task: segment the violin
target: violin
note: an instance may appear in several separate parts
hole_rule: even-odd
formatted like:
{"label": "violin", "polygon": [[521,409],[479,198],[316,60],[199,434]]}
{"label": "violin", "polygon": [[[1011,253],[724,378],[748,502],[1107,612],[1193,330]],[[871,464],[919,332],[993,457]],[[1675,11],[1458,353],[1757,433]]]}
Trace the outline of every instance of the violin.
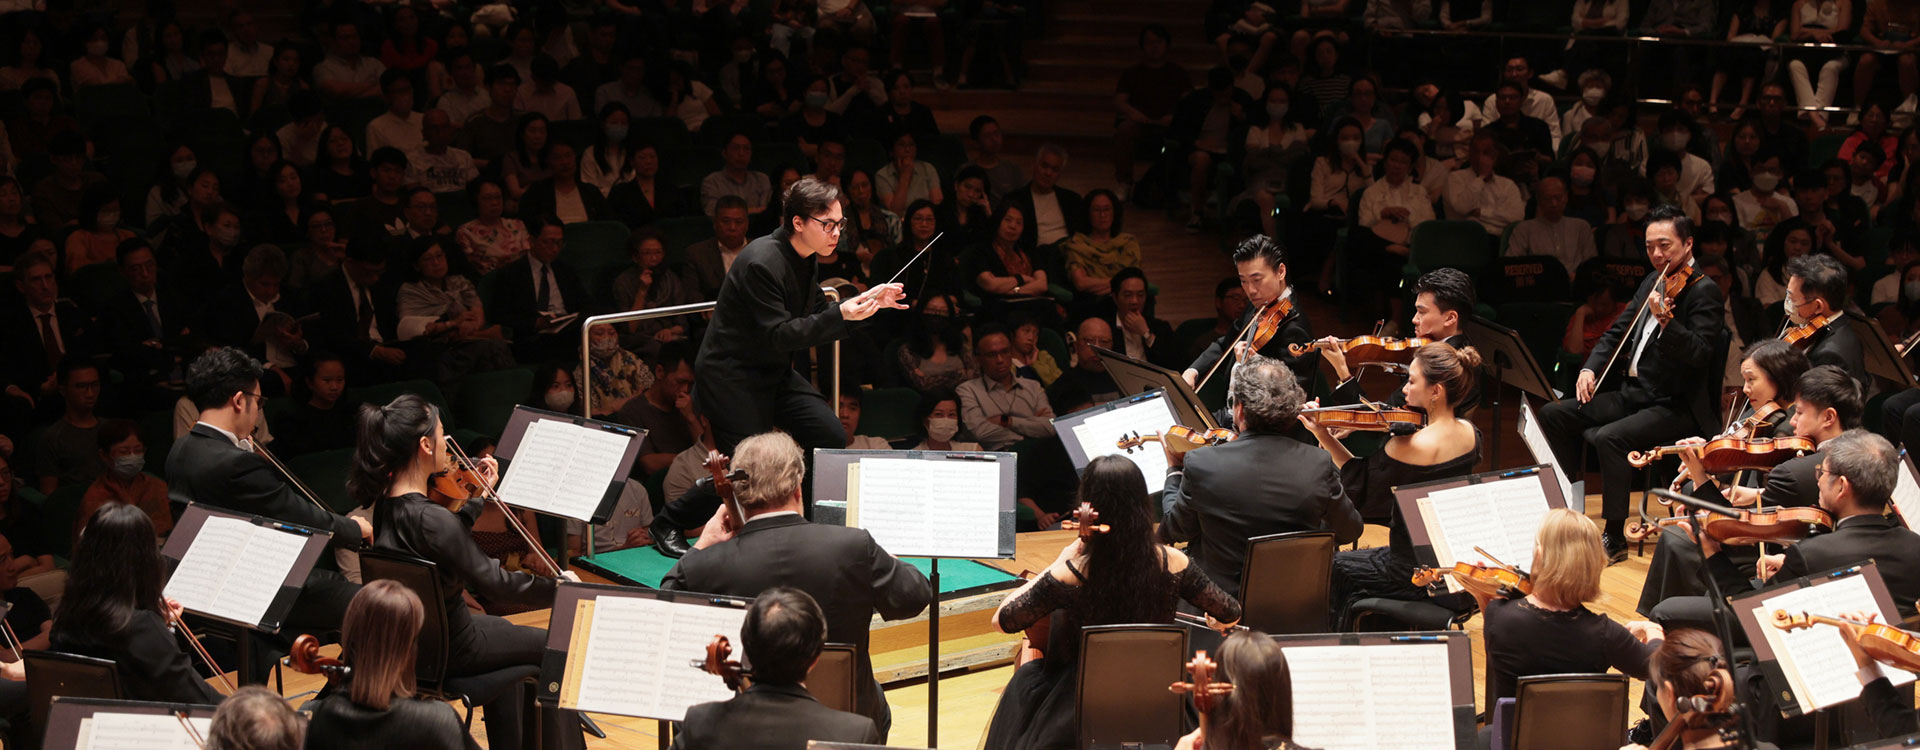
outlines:
{"label": "violin", "polygon": [[735,494],[734,481],[746,481],[747,477],[745,471],[730,470],[730,457],[717,451],[710,451],[703,464],[712,477],[715,491],[722,499],[723,505],[727,510],[727,525],[730,530],[736,531],[743,527],[745,520]]}
{"label": "violin", "polygon": [[[1661,291],[1669,304],[1702,276],[1689,266],[1670,261],[1667,267],[1662,270]],[[1621,352],[1632,347],[1628,345],[1627,337],[1623,336],[1622,340],[1617,342],[1609,359],[1594,381],[1596,386],[1605,382]],[[1649,311],[1651,307],[1644,298],[1629,326],[1625,330],[1627,334],[1632,334]]]}
{"label": "violin", "polygon": [[320,644],[317,638],[311,634],[301,634],[294,640],[287,656],[283,658],[282,663],[289,668],[300,673],[325,676],[330,685],[351,677],[351,667],[339,658],[320,655]]}
{"label": "violin", "polygon": [[1830,625],[1851,632],[1860,649],[1877,662],[1908,671],[1920,671],[1920,637],[1899,628],[1879,623],[1860,623],[1849,620],[1805,613],[1794,615],[1782,610],[1774,610],[1772,624],[1783,631],[1811,627],[1816,624]]}
{"label": "violin", "polygon": [[1109,525],[1098,523],[1100,513],[1088,502],[1082,501],[1073,512],[1073,518],[1061,522],[1061,529],[1077,531],[1079,539],[1083,542],[1091,540],[1095,535],[1107,533],[1111,530]]}
{"label": "violin", "polygon": [[1201,728],[1208,726],[1207,715],[1213,708],[1218,699],[1231,693],[1234,686],[1230,683],[1214,679],[1217,666],[1207,655],[1206,650],[1199,650],[1185,667],[1192,680],[1188,682],[1174,682],[1169,687],[1170,692],[1177,694],[1191,694],[1195,708],[1199,714]]}
{"label": "violin", "polygon": [[1172,425],[1164,433],[1142,435],[1138,432],[1122,436],[1115,445],[1130,454],[1137,448],[1143,448],[1145,443],[1159,442],[1171,453],[1182,454],[1200,448],[1226,443],[1236,438],[1238,433],[1226,428],[1215,428],[1199,430],[1181,425]]}
{"label": "violin", "polygon": [[1391,408],[1369,403],[1359,405],[1303,409],[1299,413],[1324,428],[1366,431],[1386,431],[1398,434],[1410,434],[1427,425],[1426,415],[1407,408]]}
{"label": "violin", "polygon": [[751,685],[751,673],[743,668],[739,661],[729,659],[732,649],[729,639],[724,635],[716,634],[706,647],[706,658],[690,660],[691,666],[722,678],[728,689],[739,692]]}
{"label": "violin", "polygon": [[1530,575],[1523,570],[1500,562],[1476,546],[1476,551],[1492,562],[1488,564],[1457,562],[1448,571],[1424,566],[1417,568],[1410,581],[1414,586],[1425,587],[1431,585],[1444,575],[1450,575],[1464,588],[1482,595],[1490,599],[1510,596],[1515,593],[1526,595],[1532,593]]}
{"label": "violin", "polygon": [[1787,343],[1796,347],[1803,348],[1810,345],[1810,339],[1833,322],[1839,319],[1839,315],[1821,315],[1810,319],[1805,323],[1789,328],[1783,332],[1779,338]]}
{"label": "violin", "polygon": [[428,496],[434,502],[458,514],[470,499],[485,496],[488,485],[485,479],[469,464],[458,459],[451,446],[447,445],[444,450],[449,458],[448,468],[434,473],[429,478]]}
{"label": "violin", "polygon": [[1724,474],[1747,470],[1770,469],[1785,461],[1816,449],[1812,441],[1804,437],[1750,438],[1728,435],[1699,444],[1662,446],[1645,452],[1628,452],[1628,463],[1637,468],[1643,468],[1660,458],[1697,450],[1701,462],[1709,474]]}
{"label": "violin", "polygon": [[1832,520],[1827,511],[1812,507],[1783,507],[1764,509],[1739,509],[1737,518],[1705,513],[1705,519],[1697,519],[1693,516],[1676,516],[1659,519],[1652,523],[1637,521],[1628,524],[1623,532],[1628,541],[1638,542],[1657,534],[1661,528],[1691,521],[1700,524],[1701,532],[1723,544],[1738,545],[1765,543],[1785,544],[1800,541],[1810,535],[1818,528],[1831,528]]}
{"label": "violin", "polygon": [[[1291,317],[1294,311],[1290,299],[1281,298],[1267,304],[1251,317],[1248,323],[1234,338],[1235,343],[1247,341],[1254,352],[1265,347]],[[1225,352],[1194,386],[1196,392],[1203,390],[1206,384],[1228,359]],[[1234,350],[1234,358],[1238,360],[1240,356],[1237,345]]]}
{"label": "violin", "polygon": [[1289,344],[1289,353],[1297,358],[1311,351],[1336,349],[1342,352],[1350,365],[1372,362],[1392,362],[1404,365],[1410,363],[1417,350],[1432,341],[1425,338],[1399,338],[1368,335],[1336,340],[1318,340],[1304,344]]}

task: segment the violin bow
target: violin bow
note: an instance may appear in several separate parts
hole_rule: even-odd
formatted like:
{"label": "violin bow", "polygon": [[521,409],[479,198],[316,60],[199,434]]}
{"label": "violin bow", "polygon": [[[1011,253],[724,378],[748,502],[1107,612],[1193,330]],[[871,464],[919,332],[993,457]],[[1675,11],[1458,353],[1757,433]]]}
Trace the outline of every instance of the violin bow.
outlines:
{"label": "violin bow", "polygon": [[205,749],[206,745],[206,739],[192,722],[189,713],[185,710],[176,709],[171,713],[183,728],[196,747]]}
{"label": "violin bow", "polygon": [[[1596,379],[1594,386],[1596,392],[1608,376],[1623,350],[1631,347],[1629,339],[1638,338],[1633,335],[1647,314],[1651,306],[1646,296],[1641,296],[1641,304],[1629,327],[1625,329],[1603,369]],[[1664,287],[1665,279],[1673,267],[1676,259],[1670,261],[1662,268],[1652,291],[1659,291],[1664,295]]]}
{"label": "violin bow", "polygon": [[1266,308],[1279,302],[1275,300],[1255,311],[1251,315],[1248,323],[1234,338],[1227,351],[1223,351],[1222,355],[1203,377],[1198,382],[1194,388],[1196,393],[1202,390],[1212,377],[1228,359],[1233,358],[1232,349],[1242,341],[1258,322]]}
{"label": "violin bow", "polygon": [[[562,570],[555,560],[549,555],[537,537],[530,533],[517,516],[515,507],[506,502],[492,485],[482,481],[483,500],[490,500],[499,506],[507,524],[515,531],[528,546],[538,561],[545,565],[551,573],[551,577],[560,577]],[[477,464],[452,437],[448,436],[446,441],[456,460],[462,463],[464,467],[478,474]]]}
{"label": "violin bow", "polygon": [[206,649],[198,637],[187,624],[183,616],[173,619],[173,623],[186,638],[193,649],[200,657],[208,668],[215,674],[226,688],[229,696],[238,690],[233,682],[228,678],[224,669],[219,666]]}

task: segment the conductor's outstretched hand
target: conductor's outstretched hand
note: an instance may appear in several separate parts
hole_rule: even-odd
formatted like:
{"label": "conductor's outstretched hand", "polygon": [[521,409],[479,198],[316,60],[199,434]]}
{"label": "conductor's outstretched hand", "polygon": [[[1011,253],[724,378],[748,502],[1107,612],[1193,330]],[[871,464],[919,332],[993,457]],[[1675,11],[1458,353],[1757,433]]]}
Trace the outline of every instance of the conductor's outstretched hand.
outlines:
{"label": "conductor's outstretched hand", "polygon": [[864,320],[882,309],[910,309],[904,302],[904,286],[899,283],[889,283],[875,286],[856,296],[841,302],[840,307],[843,319],[850,321]]}

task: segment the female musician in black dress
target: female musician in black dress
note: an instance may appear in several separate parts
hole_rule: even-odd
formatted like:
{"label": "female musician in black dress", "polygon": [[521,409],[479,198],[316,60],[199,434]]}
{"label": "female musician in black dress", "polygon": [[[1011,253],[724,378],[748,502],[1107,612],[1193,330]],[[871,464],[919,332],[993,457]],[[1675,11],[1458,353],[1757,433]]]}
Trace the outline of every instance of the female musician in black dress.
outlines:
{"label": "female musician in black dress", "polygon": [[311,702],[311,720],[307,727],[306,746],[320,748],[402,748],[406,750],[478,750],[449,703],[414,698],[418,635],[424,620],[424,608],[417,594],[397,581],[379,580],[367,584],[349,604],[341,629],[342,658],[351,665],[347,691],[328,694]]}
{"label": "female musician in black dress", "polygon": [[75,549],[70,570],[71,577],[49,637],[54,650],[115,661],[123,699],[214,705],[223,698],[198,673],[171,628],[182,612],[179,603],[162,597],[164,568],[150,520],[138,507],[113,502],[98,509],[89,519]]}
{"label": "female musician in black dress", "polygon": [[[1411,536],[1392,494],[1392,487],[1470,474],[1481,458],[1480,436],[1470,421],[1455,415],[1473,389],[1481,358],[1473,346],[1460,349],[1438,342],[1420,347],[1411,364],[1403,391],[1407,406],[1426,412],[1427,424],[1412,434],[1391,437],[1381,451],[1366,457],[1355,457],[1330,430],[1303,414],[1301,420],[1340,467],[1343,483],[1358,506],[1391,508],[1389,547],[1336,552],[1332,569],[1331,595],[1336,627],[1348,627],[1351,603],[1370,596],[1413,601],[1428,599],[1427,590],[1410,583],[1416,564]],[[1463,612],[1471,603],[1459,597],[1446,597],[1437,602]]]}
{"label": "female musician in black dress", "polygon": [[[434,563],[440,580],[450,648],[446,674],[450,677],[478,675],[514,665],[539,665],[546,638],[545,629],[515,625],[499,617],[469,612],[460,594],[469,589],[489,601],[524,603],[534,607],[551,606],[557,579],[508,572],[480,549],[469,530],[483,507],[481,501],[468,502],[458,514],[428,498],[431,476],[449,468],[444,431],[436,408],[419,395],[405,394],[384,406],[363,405],[359,417],[358,439],[346,484],[357,504],[373,506],[374,548],[416,556]],[[514,690],[484,706],[489,748],[521,748],[522,703]],[[490,458],[479,459],[477,468],[487,482],[497,481],[497,464]],[[569,743],[582,741],[569,715],[566,722],[542,722],[545,726],[568,727],[564,737]],[[569,570],[561,577],[578,581]]]}
{"label": "female musician in black dress", "polygon": [[1204,726],[1182,737],[1175,750],[1309,750],[1291,742],[1293,726],[1292,693],[1290,674],[1284,653],[1278,642],[1260,631],[1239,631],[1227,638],[1218,651],[1218,679],[1233,685],[1231,692],[1217,698]]}
{"label": "female musician in black dress", "polygon": [[1155,543],[1144,478],[1135,464],[1120,455],[1095,458],[1082,473],[1079,498],[1099,512],[1098,522],[1110,526],[1110,531],[1067,546],[1042,574],[1006,597],[992,619],[1003,632],[1020,632],[1050,615],[1054,616],[1044,657],[1020,666],[1005,689],[988,731],[986,748],[1003,749],[1068,747],[1074,745],[1077,650],[1082,626],[1127,623],[1172,623],[1177,600],[1185,600],[1207,613],[1211,623],[1224,628],[1241,618],[1240,604],[1217,587],[1183,552]]}

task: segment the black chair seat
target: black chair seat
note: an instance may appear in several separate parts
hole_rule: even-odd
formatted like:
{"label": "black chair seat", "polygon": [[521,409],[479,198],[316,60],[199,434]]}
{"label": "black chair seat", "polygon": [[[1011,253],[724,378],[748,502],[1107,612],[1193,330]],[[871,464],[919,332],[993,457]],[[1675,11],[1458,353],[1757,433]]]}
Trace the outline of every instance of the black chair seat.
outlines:
{"label": "black chair seat", "polygon": [[421,686],[424,692],[438,693],[443,699],[459,699],[466,709],[463,718],[463,724],[470,729],[475,706],[485,705],[520,688],[523,683],[537,679],[540,669],[533,665],[515,665],[476,675],[447,678],[437,686]]}
{"label": "black chair seat", "polygon": [[1421,630],[1442,630],[1452,628],[1461,614],[1443,606],[1425,601],[1410,601],[1375,597],[1362,599],[1353,604],[1353,628],[1358,629],[1361,622],[1369,616],[1384,616],[1401,622],[1405,626],[1392,629]]}

